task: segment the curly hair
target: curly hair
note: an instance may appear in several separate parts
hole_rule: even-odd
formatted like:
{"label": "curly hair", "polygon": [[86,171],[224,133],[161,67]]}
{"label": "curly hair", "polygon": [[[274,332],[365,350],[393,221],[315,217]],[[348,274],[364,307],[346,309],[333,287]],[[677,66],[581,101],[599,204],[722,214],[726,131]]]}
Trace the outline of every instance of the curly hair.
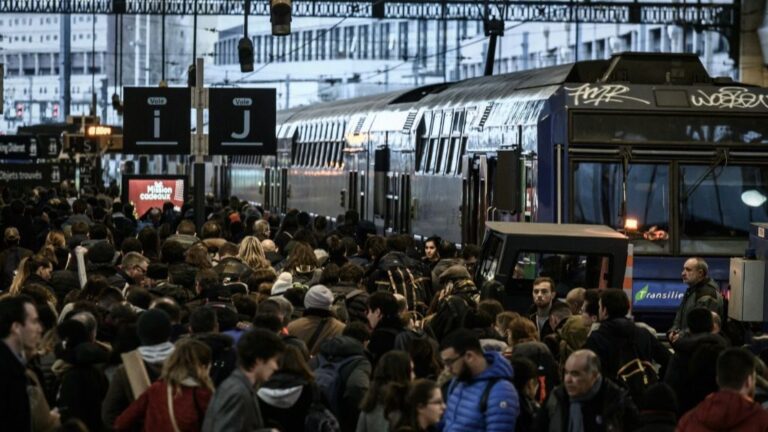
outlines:
{"label": "curly hair", "polygon": [[309,245],[300,242],[296,242],[287,260],[285,268],[289,270],[293,270],[300,266],[310,266],[313,268],[318,268],[318,262],[313,250]]}

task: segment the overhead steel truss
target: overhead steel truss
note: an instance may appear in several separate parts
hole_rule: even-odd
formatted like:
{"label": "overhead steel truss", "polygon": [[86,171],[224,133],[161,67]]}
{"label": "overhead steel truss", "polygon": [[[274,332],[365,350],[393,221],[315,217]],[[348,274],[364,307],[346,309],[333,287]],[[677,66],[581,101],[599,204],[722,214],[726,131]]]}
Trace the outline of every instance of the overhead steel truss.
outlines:
{"label": "overhead steel truss", "polygon": [[[380,16],[383,8],[383,16],[392,19],[471,20],[480,20],[489,15],[506,21],[525,22],[561,22],[643,24],[667,24],[690,25],[705,29],[726,29],[738,27],[740,18],[738,2],[716,4],[662,2],[658,3],[619,2],[536,1],[489,0],[487,9],[483,0],[379,0],[357,1],[329,0],[294,0],[293,5],[293,17],[351,17],[368,18]],[[121,13],[145,15],[149,14],[186,15],[243,15],[244,0],[0,0],[0,13],[39,13],[106,14]],[[269,15],[269,0],[251,0],[251,15]]]}

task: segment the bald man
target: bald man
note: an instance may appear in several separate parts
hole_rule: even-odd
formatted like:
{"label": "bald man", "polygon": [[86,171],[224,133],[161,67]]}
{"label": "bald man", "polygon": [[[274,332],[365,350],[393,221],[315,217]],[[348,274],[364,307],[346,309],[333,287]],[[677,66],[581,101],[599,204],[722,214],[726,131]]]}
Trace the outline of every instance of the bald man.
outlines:
{"label": "bald man", "polygon": [[675,343],[679,338],[682,333],[688,330],[687,316],[690,311],[696,308],[704,308],[717,313],[722,319],[724,312],[724,304],[718,283],[709,277],[708,269],[708,265],[704,259],[697,257],[693,257],[685,261],[681,275],[683,282],[687,284],[688,288],[685,293],[678,308],[672,327],[668,332],[668,337],[671,343]]}
{"label": "bald man", "polygon": [[637,421],[638,412],[629,395],[610,380],[604,379],[600,371],[600,361],[593,351],[579,350],[572,353],[565,363],[563,384],[555,388],[543,405],[536,420],[536,430],[540,432],[561,432],[578,431],[601,432],[611,430],[632,430]]}

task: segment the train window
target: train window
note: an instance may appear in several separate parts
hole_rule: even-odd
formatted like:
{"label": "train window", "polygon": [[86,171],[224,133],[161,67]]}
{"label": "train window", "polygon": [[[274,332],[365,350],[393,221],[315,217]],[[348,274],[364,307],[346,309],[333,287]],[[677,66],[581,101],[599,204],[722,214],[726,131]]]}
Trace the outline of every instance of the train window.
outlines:
{"label": "train window", "polygon": [[454,170],[453,167],[454,157],[457,151],[457,139],[445,138],[443,140],[447,142],[445,152],[445,159],[444,168],[442,172],[447,175],[452,175]]}
{"label": "train window", "polygon": [[339,167],[342,167],[343,163],[343,154],[344,142],[337,142],[337,153],[336,160],[338,164]]}
{"label": "train window", "polygon": [[441,135],[444,136],[449,136],[451,133],[452,121],[453,115],[452,111],[449,110],[445,112],[445,115],[442,126],[442,131]]}
{"label": "train window", "polygon": [[438,144],[435,149],[434,163],[433,168],[434,166],[433,173],[438,174],[442,174],[444,171],[444,167],[447,154],[448,140],[447,138],[442,138],[438,140]]}
{"label": "train window", "polygon": [[693,165],[680,165],[679,172],[680,250],[685,254],[718,255],[741,255],[747,245],[747,238],[751,222],[764,221],[768,220],[768,166],[762,165],[749,166],[728,164],[727,166]]}
{"label": "train window", "polygon": [[431,132],[430,136],[432,137],[436,137],[440,134],[443,117],[442,113],[440,112],[439,112],[434,113],[434,114]]}
{"label": "train window", "polygon": [[426,112],[423,117],[424,121],[424,136],[428,137],[429,136],[431,135],[431,129],[433,122],[433,118],[434,114],[430,112]]}
{"label": "train window", "polygon": [[463,150],[463,146],[466,141],[466,138],[452,138],[451,151],[451,157],[446,174],[451,175],[456,175],[459,170],[460,161]]}
{"label": "train window", "polygon": [[458,111],[454,114],[453,118],[452,133],[457,134],[461,134],[463,131],[463,124],[465,117],[464,111]]}
{"label": "train window", "polygon": [[[635,253],[671,253],[669,238],[670,222],[670,186],[669,165],[641,164],[630,164],[627,174],[627,194],[626,211],[627,217],[636,219],[638,223],[637,233],[629,233],[630,240],[634,245]],[[608,225],[616,229],[623,229],[622,210],[622,164],[618,162],[605,163],[591,162],[575,162],[572,176],[573,194],[573,210],[572,222],[577,223]]]}
{"label": "train window", "polygon": [[436,162],[436,153],[438,146],[438,139],[434,138],[430,138],[428,148],[424,151],[427,152],[427,159],[424,168],[423,172],[427,173],[434,172],[434,166]]}
{"label": "train window", "polygon": [[540,276],[551,277],[555,282],[557,293],[566,293],[575,287],[605,287],[605,281],[610,280],[610,271],[613,266],[611,256],[594,254],[586,255],[548,253],[525,251],[519,251],[514,267],[505,273],[513,275],[509,281],[512,288],[518,285],[517,281],[526,280],[533,280]]}

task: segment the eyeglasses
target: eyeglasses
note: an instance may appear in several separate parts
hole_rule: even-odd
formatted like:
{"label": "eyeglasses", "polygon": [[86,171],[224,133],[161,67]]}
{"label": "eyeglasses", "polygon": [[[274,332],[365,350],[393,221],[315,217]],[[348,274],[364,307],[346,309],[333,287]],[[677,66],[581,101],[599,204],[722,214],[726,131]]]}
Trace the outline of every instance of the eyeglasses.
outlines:
{"label": "eyeglasses", "polygon": [[443,399],[438,399],[436,400],[432,400],[428,401],[427,405],[445,405],[445,403]]}

